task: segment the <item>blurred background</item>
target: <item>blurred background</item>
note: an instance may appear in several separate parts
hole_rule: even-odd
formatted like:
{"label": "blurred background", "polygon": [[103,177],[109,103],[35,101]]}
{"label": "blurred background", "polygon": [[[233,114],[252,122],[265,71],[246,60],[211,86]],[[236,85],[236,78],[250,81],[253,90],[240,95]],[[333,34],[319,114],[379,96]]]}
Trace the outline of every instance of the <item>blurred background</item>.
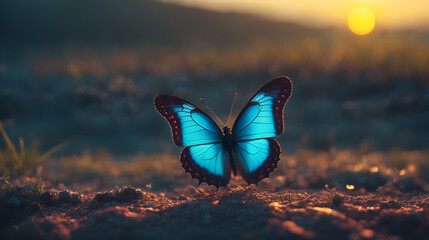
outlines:
{"label": "blurred background", "polygon": [[0,119],[13,142],[17,145],[20,137],[27,143],[38,142],[41,152],[62,143],[67,143],[55,154],[66,155],[103,149],[115,156],[131,156],[138,154],[179,153],[179,149],[172,143],[170,130],[167,124],[154,110],[153,99],[158,94],[173,94],[201,106],[198,98],[203,97],[221,119],[226,119],[235,92],[239,92],[234,117],[252,95],[266,82],[280,75],[289,76],[294,83],[294,92],[285,109],[286,134],[278,138],[285,154],[293,153],[300,149],[327,151],[331,149],[367,149],[364,151],[423,150],[428,149],[429,135],[429,33],[428,1],[383,0],[325,1],[323,5],[317,5],[315,1],[245,0],[224,1],[206,0],[170,0],[156,1],[134,0],[65,0],[61,1],[43,0],[0,1]]}
{"label": "blurred background", "polygon": [[[169,239],[228,239],[429,239],[429,0],[167,0],[0,0],[0,235],[5,239],[84,239],[88,238]],[[178,158],[181,149],[172,142],[169,125],[156,111],[153,104],[156,94],[170,94],[181,97],[205,109],[198,99],[202,98],[225,123],[235,92],[238,92],[233,119],[253,94],[268,81],[283,75],[289,76],[294,84],[293,94],[285,108],[285,133],[277,138],[282,148],[281,160],[274,172],[255,187],[250,187],[240,178],[231,178],[228,189],[218,191],[204,183],[196,189],[197,181],[184,171]]]}

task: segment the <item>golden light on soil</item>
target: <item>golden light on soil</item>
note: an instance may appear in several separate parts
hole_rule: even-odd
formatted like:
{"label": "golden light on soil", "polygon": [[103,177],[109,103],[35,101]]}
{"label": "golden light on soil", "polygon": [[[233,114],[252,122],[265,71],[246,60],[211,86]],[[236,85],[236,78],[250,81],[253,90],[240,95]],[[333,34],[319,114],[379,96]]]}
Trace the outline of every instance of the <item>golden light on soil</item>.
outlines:
{"label": "golden light on soil", "polygon": [[374,28],[375,24],[375,19],[374,15],[370,9],[363,7],[359,7],[352,10],[348,17],[348,25],[350,30],[354,33],[358,35],[366,35],[370,33]]}

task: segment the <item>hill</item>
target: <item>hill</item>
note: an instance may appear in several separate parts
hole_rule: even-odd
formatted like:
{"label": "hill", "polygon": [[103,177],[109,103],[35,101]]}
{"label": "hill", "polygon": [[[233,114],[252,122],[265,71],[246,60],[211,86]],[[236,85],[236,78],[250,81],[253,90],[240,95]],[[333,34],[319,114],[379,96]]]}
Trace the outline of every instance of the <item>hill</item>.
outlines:
{"label": "hill", "polygon": [[138,0],[94,0],[90,1],[76,0],[55,1],[47,0],[34,1],[25,0],[23,1],[1,1],[0,6],[0,28],[3,29],[0,37],[0,41],[4,43],[33,44],[39,45],[66,44],[74,43],[81,44],[112,44],[127,45],[132,44],[187,46],[204,46],[214,44],[221,46],[244,45],[257,42],[272,43],[279,42],[316,33],[315,31],[301,27],[295,24],[269,21],[255,16],[232,13],[223,13],[162,3],[154,1]]}

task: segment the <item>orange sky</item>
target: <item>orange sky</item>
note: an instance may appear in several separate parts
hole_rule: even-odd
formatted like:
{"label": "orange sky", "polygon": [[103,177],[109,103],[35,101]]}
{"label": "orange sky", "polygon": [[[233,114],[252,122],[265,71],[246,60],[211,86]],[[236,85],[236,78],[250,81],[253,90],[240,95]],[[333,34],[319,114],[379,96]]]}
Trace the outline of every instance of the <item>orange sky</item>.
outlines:
{"label": "orange sky", "polygon": [[178,3],[182,5],[202,8],[220,11],[232,11],[255,14],[266,17],[278,20],[292,21],[304,25],[316,27],[321,26],[347,27],[347,18],[352,9],[359,6],[367,7],[373,11],[375,15],[377,28],[392,29],[405,29],[409,28],[416,29],[429,29],[429,0],[161,0],[159,1]]}

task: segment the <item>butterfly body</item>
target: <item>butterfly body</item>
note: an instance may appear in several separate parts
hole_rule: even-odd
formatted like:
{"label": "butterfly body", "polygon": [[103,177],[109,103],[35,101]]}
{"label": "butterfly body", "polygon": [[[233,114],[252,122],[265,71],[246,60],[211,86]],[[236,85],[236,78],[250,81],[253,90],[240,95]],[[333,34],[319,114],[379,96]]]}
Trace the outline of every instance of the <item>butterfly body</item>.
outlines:
{"label": "butterfly body", "polygon": [[173,140],[175,144],[184,148],[179,156],[183,168],[201,183],[203,182],[218,187],[227,185],[233,172],[235,177],[238,172],[248,184],[256,184],[274,171],[280,158],[281,149],[277,141],[273,138],[281,135],[284,129],[283,120],[283,113],[284,107],[292,92],[292,83],[288,77],[279,77],[266,84],[252,97],[239,114],[232,128],[226,126],[221,130],[217,124],[206,113],[196,106],[180,98],[169,95],[160,95],[155,98],[155,108],[167,121],[171,128]]}
{"label": "butterfly body", "polygon": [[225,149],[228,153],[228,158],[231,169],[235,177],[237,174],[237,169],[234,158],[233,151],[233,146],[234,146],[231,132],[230,128],[226,127],[224,127],[223,130],[224,135],[223,138],[223,144]]}

